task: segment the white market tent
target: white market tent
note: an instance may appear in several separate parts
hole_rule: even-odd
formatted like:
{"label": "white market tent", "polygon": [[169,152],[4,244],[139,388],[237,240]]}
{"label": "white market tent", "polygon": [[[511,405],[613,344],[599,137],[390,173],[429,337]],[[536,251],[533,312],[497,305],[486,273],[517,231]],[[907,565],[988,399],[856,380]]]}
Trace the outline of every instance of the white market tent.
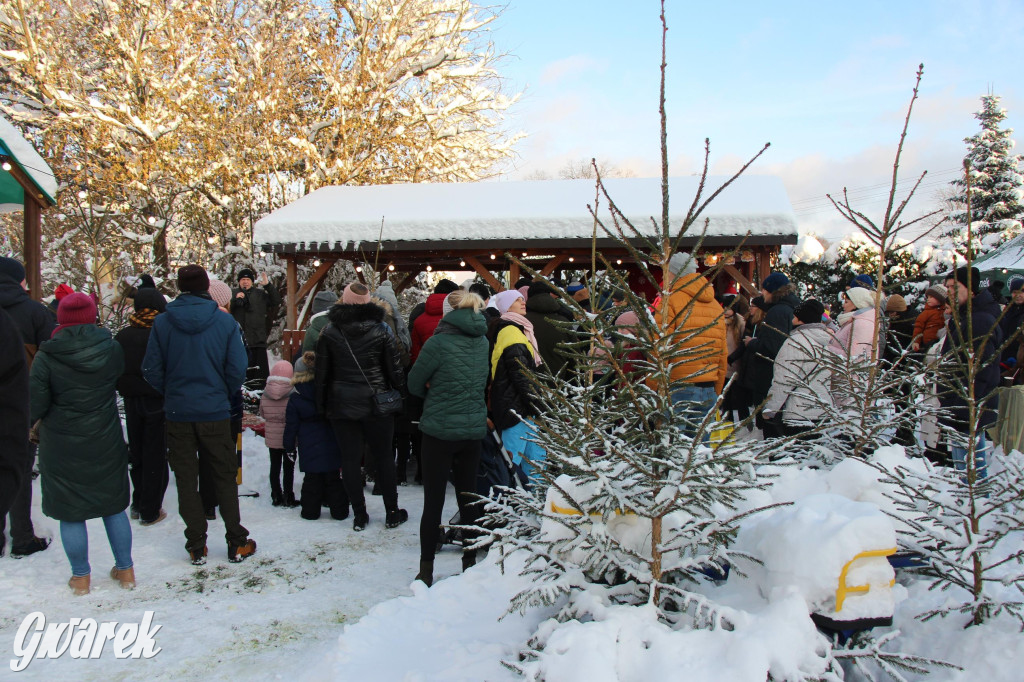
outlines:
{"label": "white market tent", "polygon": [[[288,261],[288,329],[296,330],[298,302],[317,289],[336,260],[345,259],[359,264],[365,273],[376,265],[382,277],[393,271],[406,276],[395,288],[399,291],[423,271],[473,269],[497,291],[507,287],[491,273],[508,270],[510,283],[519,278],[519,265],[505,255],[510,253],[547,277],[561,269],[582,269],[589,266],[594,220],[587,207],[594,205],[596,188],[594,180],[564,180],[556,181],[497,181],[466,183],[323,187],[259,220],[254,227],[253,244]],[[773,176],[741,176],[710,204],[701,216],[709,221],[704,241],[700,241],[703,219],[685,237],[681,246],[692,249],[700,242],[702,257],[710,264],[723,253],[742,248],[742,257],[726,265],[725,272],[750,291],[781,246],[797,242],[797,228],[793,211],[781,180]],[[661,178],[618,178],[604,181],[609,195],[634,226],[654,236],[653,218],[661,219]],[[669,179],[671,228],[678,230],[698,188],[698,176]],[[598,230],[598,249],[607,257],[631,261],[628,251]],[[310,280],[298,286],[296,263],[320,262]],[[713,176],[706,179],[705,198],[719,188],[728,178]],[[607,226],[612,227],[607,198],[598,198],[599,216]]]}

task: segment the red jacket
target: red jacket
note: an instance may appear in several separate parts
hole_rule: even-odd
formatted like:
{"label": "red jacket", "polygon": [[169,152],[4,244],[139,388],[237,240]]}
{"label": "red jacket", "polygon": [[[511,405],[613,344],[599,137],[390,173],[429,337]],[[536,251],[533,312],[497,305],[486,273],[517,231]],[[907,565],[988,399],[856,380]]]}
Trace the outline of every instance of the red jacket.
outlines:
{"label": "red jacket", "polygon": [[448,294],[436,293],[430,295],[425,302],[424,312],[415,319],[411,333],[411,339],[412,347],[410,351],[411,362],[415,362],[424,344],[433,334],[443,316],[443,303]]}

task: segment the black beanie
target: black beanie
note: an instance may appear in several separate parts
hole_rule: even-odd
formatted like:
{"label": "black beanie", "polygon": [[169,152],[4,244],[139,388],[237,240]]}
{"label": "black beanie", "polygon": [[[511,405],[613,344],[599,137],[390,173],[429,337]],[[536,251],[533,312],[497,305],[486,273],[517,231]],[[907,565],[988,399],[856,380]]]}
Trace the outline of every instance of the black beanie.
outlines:
{"label": "black beanie", "polygon": [[256,278],[255,273],[251,269],[247,268],[243,268],[238,274],[237,280],[238,279],[239,283],[243,278],[247,278],[254,282]]}
{"label": "black beanie", "polygon": [[134,299],[134,307],[136,311],[147,309],[155,310],[160,313],[166,312],[166,301],[164,297],[158,290],[153,287],[143,287],[138,289]]}
{"label": "black beanie", "polygon": [[[954,272],[947,276],[947,279],[952,278],[969,289],[972,294],[976,294],[980,289],[980,271],[975,267],[968,268],[965,266],[958,268]],[[968,274],[970,279],[970,283],[968,283]]]}
{"label": "black beanie", "polygon": [[148,288],[156,289],[155,282],[150,274],[145,273],[140,275],[136,286],[137,289]]}
{"label": "black beanie", "polygon": [[183,293],[203,293],[208,291],[209,287],[209,277],[205,269],[198,265],[193,264],[182,267],[178,272],[178,289]]}
{"label": "black beanie", "polygon": [[543,280],[539,280],[529,284],[527,299],[531,298],[535,296],[548,294],[547,295],[556,293],[549,284]]}
{"label": "black beanie", "polygon": [[802,322],[806,324],[815,323],[820,323],[825,310],[824,306],[819,300],[812,299],[803,302],[796,307],[794,311],[794,316]]}
{"label": "black beanie", "polygon": [[459,289],[460,287],[450,279],[444,278],[437,283],[434,288],[434,293],[438,295],[438,293],[447,295]]}

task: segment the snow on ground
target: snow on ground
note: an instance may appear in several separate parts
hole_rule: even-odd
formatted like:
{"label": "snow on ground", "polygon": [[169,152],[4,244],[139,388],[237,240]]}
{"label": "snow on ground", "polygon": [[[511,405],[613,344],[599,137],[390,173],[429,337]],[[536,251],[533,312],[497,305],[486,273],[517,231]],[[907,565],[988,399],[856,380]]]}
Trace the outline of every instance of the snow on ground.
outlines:
{"label": "snow on ground", "polygon": [[[35,483],[33,518],[37,533],[55,539],[50,549],[22,559],[0,557],[0,679],[37,680],[218,679],[292,679],[333,648],[345,624],[359,621],[375,604],[409,592],[418,567],[418,522],[422,507],[422,488],[414,485],[399,488],[399,503],[410,512],[410,521],[397,529],[385,530],[383,502],[366,489],[370,525],[363,533],[352,532],[351,519],[334,521],[325,508],[320,521],[301,520],[297,510],[271,507],[268,475],[269,461],[263,439],[245,431],[243,488],[260,491],[259,498],[240,497],[242,521],[258,544],[257,555],[239,564],[228,563],[222,521],[210,521],[208,563],[202,567],[191,566],[184,548],[183,523],[178,515],[173,477],[165,499],[166,520],[146,529],[133,520],[133,550],[138,586],[133,592],[122,591],[107,574],[114,562],[100,520],[89,521],[92,593],[73,598],[66,584],[71,572],[59,540],[59,524],[41,514],[38,479]],[[116,660],[109,642],[100,660],[34,660],[24,672],[11,673],[9,663],[18,626],[29,613],[40,610],[51,624],[77,618],[138,623],[146,610],[154,611],[153,622],[162,626],[155,638],[162,651],[152,660]],[[461,571],[460,554],[448,547],[437,559],[437,578]],[[386,646],[377,655],[387,658],[398,652]],[[456,512],[453,496],[446,505],[446,515]],[[296,495],[303,477],[296,471]]]}
{"label": "snow on ground", "polygon": [[[817,634],[807,615],[806,597],[793,589],[773,589],[768,595],[755,582],[736,579],[706,590],[709,597],[731,610],[734,630],[672,632],[644,608],[595,607],[593,620],[552,628],[550,608],[506,614],[511,597],[528,585],[517,573],[522,558],[512,557],[503,575],[491,555],[462,575],[458,552],[448,548],[437,557],[434,587],[411,582],[418,566],[418,519],[422,506],[422,488],[400,487],[401,505],[410,511],[411,521],[395,530],[384,530],[381,499],[367,495],[372,525],[363,533],[353,533],[350,520],[305,522],[296,511],[270,507],[267,458],[263,440],[246,431],[245,487],[259,490],[260,498],[241,498],[242,519],[260,545],[256,556],[240,564],[228,564],[220,521],[211,522],[210,559],[204,568],[191,567],[183,549],[182,523],[177,516],[173,480],[164,504],[170,518],[148,529],[133,524],[138,587],[134,592],[122,592],[105,574],[113,562],[99,521],[90,522],[93,593],[73,598],[65,585],[70,572],[58,538],[49,550],[21,560],[0,558],[0,642],[11,657],[16,631],[27,614],[41,610],[52,624],[90,616],[98,621],[140,622],[145,610],[154,610],[154,622],[162,626],[154,640],[163,650],[152,660],[116,660],[109,644],[100,660],[36,660],[16,677],[0,659],[0,679],[36,680],[233,679],[242,676],[255,679],[453,681],[522,679],[501,661],[521,663],[527,673],[559,680],[726,680],[763,682],[767,671],[782,680],[814,667]],[[943,602],[950,595],[927,591],[923,583],[897,574],[896,626],[903,632],[891,649],[940,658],[962,666],[964,671],[937,670],[925,680],[1018,682],[1024,657],[1024,640],[1013,618],[999,617],[981,627],[962,629],[963,616],[920,622],[913,617]],[[776,501],[830,493],[865,502],[882,500],[877,483],[860,462],[846,462],[829,471],[783,468],[769,496]],[[522,664],[517,655],[535,632],[547,641],[539,660]],[[57,523],[41,515],[35,496],[36,532],[56,536]],[[451,495],[445,516],[455,513]]]}

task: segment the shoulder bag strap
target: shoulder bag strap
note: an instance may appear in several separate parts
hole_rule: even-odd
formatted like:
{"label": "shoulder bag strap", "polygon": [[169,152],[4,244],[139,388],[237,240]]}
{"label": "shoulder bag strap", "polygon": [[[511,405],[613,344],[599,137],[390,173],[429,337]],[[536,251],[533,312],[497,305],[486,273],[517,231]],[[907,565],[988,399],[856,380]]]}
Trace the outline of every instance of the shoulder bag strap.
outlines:
{"label": "shoulder bag strap", "polygon": [[351,354],[356,365],[368,386],[373,390],[375,389],[370,382],[362,369],[360,364],[344,333],[343,334],[339,328],[339,333],[342,337]]}

